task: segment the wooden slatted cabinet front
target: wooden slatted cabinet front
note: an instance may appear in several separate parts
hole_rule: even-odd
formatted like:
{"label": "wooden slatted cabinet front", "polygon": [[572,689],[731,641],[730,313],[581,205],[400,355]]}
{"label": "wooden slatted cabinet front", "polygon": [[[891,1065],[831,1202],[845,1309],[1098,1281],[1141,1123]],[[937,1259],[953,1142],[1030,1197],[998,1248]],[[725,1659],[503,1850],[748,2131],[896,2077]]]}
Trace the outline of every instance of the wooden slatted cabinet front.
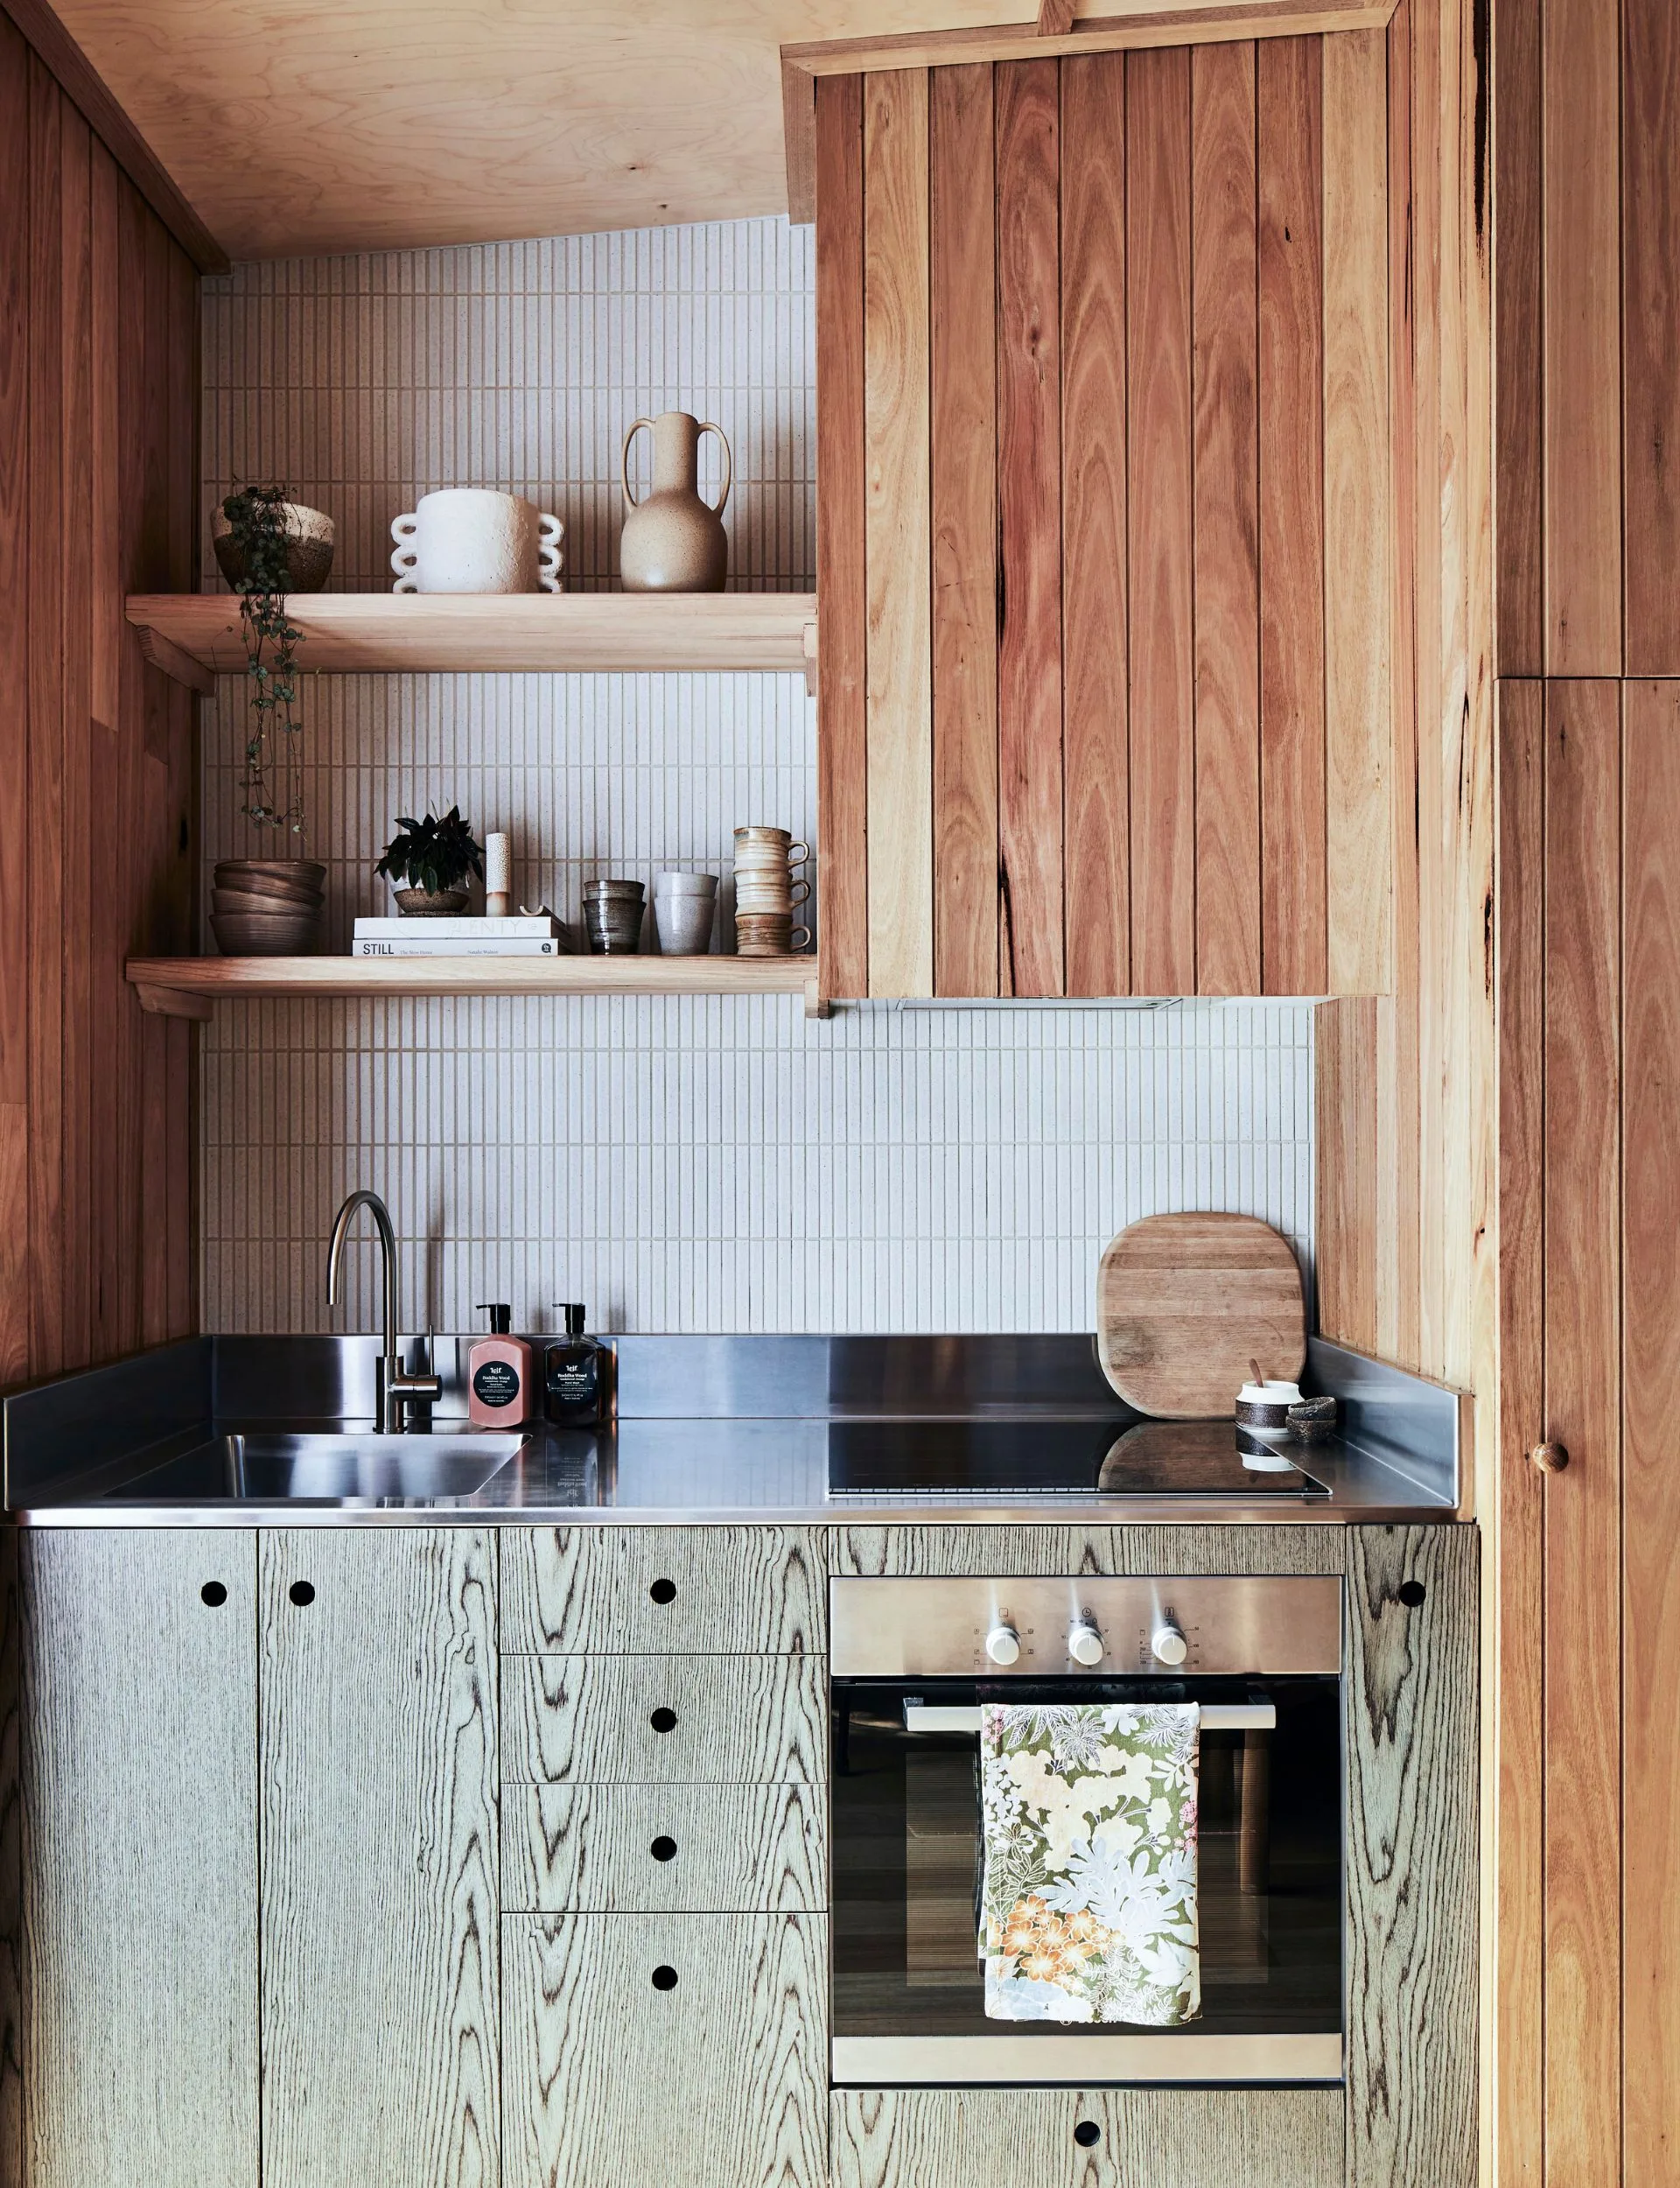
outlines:
{"label": "wooden slatted cabinet front", "polygon": [[1390,703],[1393,635],[1409,607],[1390,474],[1390,379],[1410,340],[1405,284],[1390,279],[1390,225],[1405,225],[1407,174],[1390,165],[1384,33],[1380,30],[902,69],[820,81],[817,102],[818,586],[823,693],[818,726],[825,984],[840,996],[1368,994],[1392,985],[1393,864],[1412,787],[1396,767],[1405,705]]}

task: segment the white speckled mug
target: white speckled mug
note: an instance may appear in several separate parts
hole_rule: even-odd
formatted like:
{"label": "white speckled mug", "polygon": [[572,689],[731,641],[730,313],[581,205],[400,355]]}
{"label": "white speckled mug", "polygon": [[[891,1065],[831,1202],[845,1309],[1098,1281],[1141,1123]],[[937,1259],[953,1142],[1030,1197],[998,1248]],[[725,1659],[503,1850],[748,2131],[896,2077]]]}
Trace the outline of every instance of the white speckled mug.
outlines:
{"label": "white speckled mug", "polygon": [[564,585],[564,526],[554,515],[539,511],[522,496],[491,489],[452,487],[422,495],[415,511],[395,518],[390,532],[397,545],[390,564],[397,577],[395,593],[488,594],[560,592]]}

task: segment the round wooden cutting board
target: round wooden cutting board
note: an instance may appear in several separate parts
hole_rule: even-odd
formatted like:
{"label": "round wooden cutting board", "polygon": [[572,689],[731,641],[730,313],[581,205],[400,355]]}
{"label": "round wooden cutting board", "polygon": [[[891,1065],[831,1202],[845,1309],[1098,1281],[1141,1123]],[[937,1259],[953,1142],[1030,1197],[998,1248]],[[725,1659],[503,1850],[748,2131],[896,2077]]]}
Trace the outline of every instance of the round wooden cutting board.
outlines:
{"label": "round wooden cutting board", "polygon": [[1153,1216],[1128,1226],[1110,1243],[1099,1264],[1096,1307],[1099,1360],[1110,1384],[1126,1402],[1145,1414],[1164,1419],[1229,1418],[1255,1359],[1267,1377],[1295,1379],[1306,1359],[1305,1307],[1299,1270],[1288,1241],[1260,1219],[1229,1214],[1198,1213]]}

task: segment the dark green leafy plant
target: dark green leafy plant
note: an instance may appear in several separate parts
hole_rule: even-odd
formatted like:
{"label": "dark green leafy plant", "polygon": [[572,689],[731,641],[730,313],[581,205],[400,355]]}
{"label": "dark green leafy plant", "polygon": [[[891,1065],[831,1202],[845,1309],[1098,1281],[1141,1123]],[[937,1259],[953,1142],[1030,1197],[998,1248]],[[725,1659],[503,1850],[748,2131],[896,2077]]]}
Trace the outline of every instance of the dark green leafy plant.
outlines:
{"label": "dark green leafy plant", "polygon": [[454,805],[441,818],[429,813],[424,819],[398,816],[398,831],[375,866],[375,873],[402,885],[436,893],[461,887],[473,873],[483,877],[482,846],[474,840],[468,824]]}
{"label": "dark green leafy plant", "polygon": [[222,506],[243,570],[236,584],[248,662],[250,721],[245,752],[242,810],[255,826],[280,828],[300,838],[305,834],[298,741],[297,646],[303,635],[285,614],[288,573],[284,486],[244,486],[225,498]]}

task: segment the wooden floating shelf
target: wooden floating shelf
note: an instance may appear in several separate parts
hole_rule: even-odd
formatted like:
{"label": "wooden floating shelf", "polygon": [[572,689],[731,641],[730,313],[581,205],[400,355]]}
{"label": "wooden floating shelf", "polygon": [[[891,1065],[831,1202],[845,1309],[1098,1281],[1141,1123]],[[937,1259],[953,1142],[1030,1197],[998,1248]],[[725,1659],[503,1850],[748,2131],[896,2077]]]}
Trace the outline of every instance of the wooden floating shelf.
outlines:
{"label": "wooden floating shelf", "polygon": [[[817,603],[808,593],[438,595],[322,593],[287,596],[286,613],[303,634],[299,665],[307,672],[580,672],[742,671],[802,672],[815,690]],[[246,659],[235,598],[230,594],[130,595],[125,607],[149,661],[175,679],[207,696],[218,674],[243,674]]]}
{"label": "wooden floating shelf", "polygon": [[326,956],[128,959],[125,974],[146,1012],[206,1020],[217,1000],[262,996],[331,996],[743,994],[803,996],[808,1015],[829,1016],[815,957],[748,958],[729,956],[681,958],[653,956],[530,957],[437,957],[385,959]]}

